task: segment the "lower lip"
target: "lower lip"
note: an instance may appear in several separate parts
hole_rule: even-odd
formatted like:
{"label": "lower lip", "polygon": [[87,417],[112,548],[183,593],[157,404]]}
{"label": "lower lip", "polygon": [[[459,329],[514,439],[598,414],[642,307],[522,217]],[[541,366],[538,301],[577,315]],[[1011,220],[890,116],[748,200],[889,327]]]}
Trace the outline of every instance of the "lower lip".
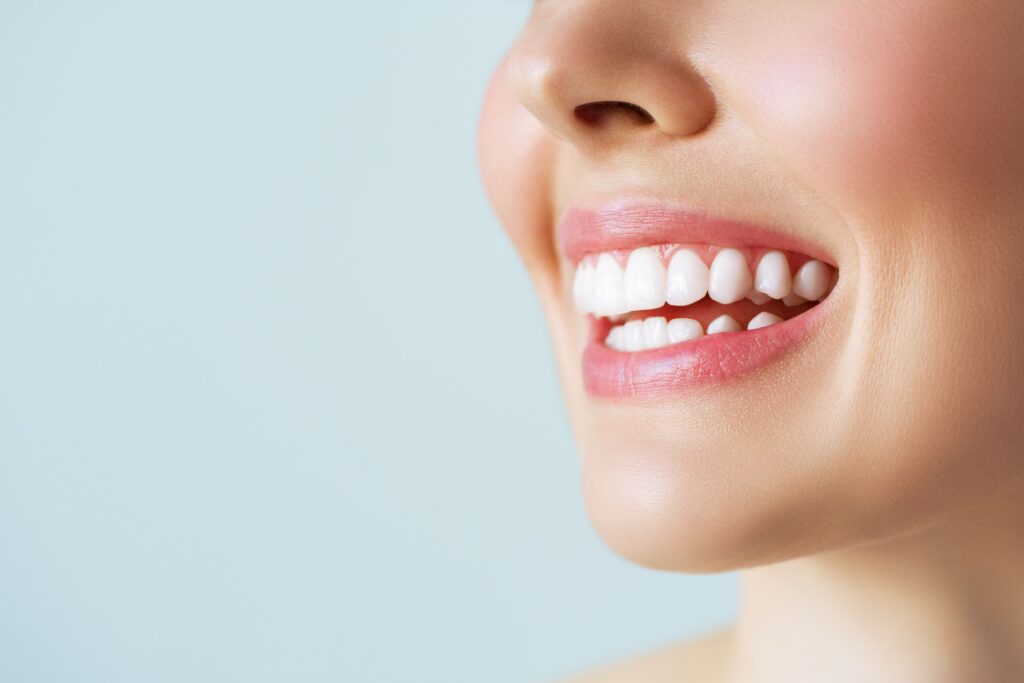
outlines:
{"label": "lower lip", "polygon": [[583,355],[583,373],[585,388],[591,396],[603,398],[656,398],[682,394],[695,389],[712,386],[751,375],[791,352],[809,339],[824,319],[830,298],[794,318],[757,330],[709,335],[693,340],[648,351],[632,352],[615,351],[604,344],[608,322],[591,321],[591,336]]}

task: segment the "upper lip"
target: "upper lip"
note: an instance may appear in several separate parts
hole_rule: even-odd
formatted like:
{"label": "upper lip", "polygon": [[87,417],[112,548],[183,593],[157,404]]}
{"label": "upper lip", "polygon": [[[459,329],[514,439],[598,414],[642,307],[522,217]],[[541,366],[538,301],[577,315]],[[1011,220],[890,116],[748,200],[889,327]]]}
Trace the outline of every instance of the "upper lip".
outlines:
{"label": "upper lip", "polygon": [[617,201],[594,208],[571,206],[564,212],[559,225],[559,242],[564,256],[573,264],[589,253],[632,249],[647,245],[685,243],[740,247],[764,247],[800,253],[836,266],[835,261],[821,247],[795,235],[776,228],[713,215],[701,210],[660,202],[630,199]]}

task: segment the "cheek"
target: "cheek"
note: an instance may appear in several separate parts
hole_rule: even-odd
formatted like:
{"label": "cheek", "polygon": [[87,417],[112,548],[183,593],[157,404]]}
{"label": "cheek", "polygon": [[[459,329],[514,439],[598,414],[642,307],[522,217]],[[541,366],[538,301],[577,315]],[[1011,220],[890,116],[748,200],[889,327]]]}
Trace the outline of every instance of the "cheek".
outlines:
{"label": "cheek", "polygon": [[482,107],[478,133],[479,164],[486,192],[501,224],[526,267],[548,321],[563,386],[570,392],[567,397],[573,424],[580,425],[583,402],[580,365],[572,330],[564,324],[565,316],[561,300],[564,289],[556,248],[552,203],[556,156],[559,143],[515,97],[505,75],[505,64],[501,63],[497,68],[489,84]]}
{"label": "cheek", "polygon": [[764,16],[734,15],[721,25],[719,46],[708,54],[708,70],[728,111],[774,153],[776,159],[841,215],[859,245],[853,270],[854,316],[840,365],[845,381],[835,403],[845,406],[847,480],[844,487],[865,502],[863,518],[874,510],[879,531],[891,520],[923,519],[940,506],[988,497],[994,489],[1024,476],[1017,445],[1024,436],[1018,408],[1024,399],[1024,324],[1017,311],[1024,292],[1024,234],[1020,219],[1024,204],[1024,3],[1003,0],[846,3],[824,0]]}
{"label": "cheek", "polygon": [[488,197],[501,223],[519,254],[533,274],[541,266],[555,262],[553,235],[550,225],[550,186],[555,142],[538,121],[516,99],[505,75],[505,61],[496,68],[487,89],[481,111],[478,133],[478,149],[481,174]]}
{"label": "cheek", "polygon": [[871,208],[888,216],[909,210],[931,212],[934,199],[976,197],[990,188],[992,196],[1004,196],[1012,178],[1019,177],[1024,142],[1020,121],[1024,120],[1024,3],[990,0],[968,3],[946,0],[923,3],[843,3],[827,0],[767,16],[733,21],[730,25],[745,27],[727,35],[722,47],[724,89],[741,117],[805,177],[813,181],[840,208]]}

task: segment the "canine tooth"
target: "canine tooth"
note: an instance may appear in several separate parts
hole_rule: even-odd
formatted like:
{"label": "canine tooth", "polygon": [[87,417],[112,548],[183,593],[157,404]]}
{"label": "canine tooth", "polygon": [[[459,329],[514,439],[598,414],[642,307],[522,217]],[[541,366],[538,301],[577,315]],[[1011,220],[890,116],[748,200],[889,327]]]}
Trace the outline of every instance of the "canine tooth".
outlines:
{"label": "canine tooth", "polygon": [[790,294],[792,289],[792,278],[787,256],[779,251],[771,251],[764,254],[759,262],[756,270],[755,285],[756,290],[768,295],[774,299],[781,299]]}
{"label": "canine tooth", "polygon": [[594,265],[588,262],[581,262],[577,267],[574,280],[573,291],[575,304],[579,313],[584,314],[593,312]]}
{"label": "canine tooth", "polygon": [[823,262],[816,260],[811,260],[801,266],[794,278],[792,291],[807,300],[816,300],[826,292],[832,276],[832,268]]}
{"label": "canine tooth", "polygon": [[643,320],[643,335],[645,348],[650,349],[660,348],[669,344],[668,327],[665,317],[651,317]]}
{"label": "canine tooth", "polygon": [[621,351],[624,350],[624,330],[623,326],[613,326],[606,338],[605,343],[610,348]]}
{"label": "canine tooth", "polygon": [[709,270],[709,280],[708,291],[710,298],[719,303],[726,304],[733,303],[745,297],[752,285],[752,278],[745,258],[742,253],[735,249],[728,248],[720,251],[716,256]]}
{"label": "canine tooth", "polygon": [[764,311],[753,317],[749,322],[747,326],[747,330],[755,330],[782,322],[782,318],[776,315],[766,311]]}
{"label": "canine tooth", "polygon": [[806,303],[806,299],[792,292],[791,294],[783,298],[783,303],[788,307],[794,307]]}
{"label": "canine tooth", "polygon": [[743,330],[736,320],[727,314],[723,314],[712,321],[707,328],[707,334],[709,335],[726,332],[735,332]]}
{"label": "canine tooth", "polygon": [[611,253],[603,253],[598,257],[593,284],[593,303],[594,313],[600,316],[611,316],[624,313],[629,310],[626,304],[624,292],[624,275],[622,270]]}
{"label": "canine tooth", "polygon": [[633,250],[628,257],[624,278],[625,296],[628,309],[633,311],[659,308],[665,304],[666,281],[666,269],[656,251],[649,247],[644,247]]}
{"label": "canine tooth", "polygon": [[686,249],[679,249],[671,258],[667,271],[667,286],[666,297],[667,303],[676,306],[685,306],[700,300],[706,295],[708,290],[709,270],[701,258],[693,251]]}
{"label": "canine tooth", "polygon": [[634,352],[644,350],[645,347],[643,335],[643,321],[639,320],[634,320],[627,323],[624,327],[624,350]]}
{"label": "canine tooth", "polygon": [[670,343],[674,344],[698,338],[704,335],[704,331],[700,323],[696,320],[684,318],[677,318],[668,322],[667,329]]}
{"label": "canine tooth", "polygon": [[751,290],[746,297],[756,305],[762,305],[772,300],[772,297],[762,292],[755,290]]}

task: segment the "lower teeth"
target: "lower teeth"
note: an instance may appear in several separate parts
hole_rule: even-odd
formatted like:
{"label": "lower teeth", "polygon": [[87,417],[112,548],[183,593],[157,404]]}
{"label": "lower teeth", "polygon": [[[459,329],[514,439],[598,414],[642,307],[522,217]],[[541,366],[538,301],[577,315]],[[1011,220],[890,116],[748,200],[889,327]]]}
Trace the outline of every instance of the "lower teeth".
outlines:
{"label": "lower teeth", "polygon": [[[705,330],[697,320],[686,318],[677,318],[669,320],[663,317],[651,317],[641,320],[634,320],[612,327],[604,341],[607,346],[618,351],[632,352],[655,349],[696,339],[705,335],[742,331],[744,329],[731,315],[723,314],[711,321]],[[745,327],[748,331],[770,326],[783,321],[781,317],[766,311],[754,316]]]}

